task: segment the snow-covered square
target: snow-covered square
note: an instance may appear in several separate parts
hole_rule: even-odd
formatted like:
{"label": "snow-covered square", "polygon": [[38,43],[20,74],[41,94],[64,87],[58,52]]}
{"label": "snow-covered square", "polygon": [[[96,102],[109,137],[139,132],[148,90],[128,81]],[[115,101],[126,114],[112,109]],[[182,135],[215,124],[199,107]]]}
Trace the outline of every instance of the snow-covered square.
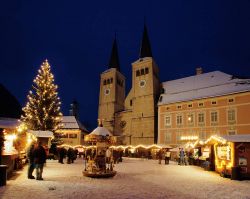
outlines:
{"label": "snow-covered square", "polygon": [[74,199],[83,198],[103,199],[112,198],[114,199],[145,198],[216,198],[245,199],[250,198],[250,181],[235,181],[225,178],[220,177],[217,173],[209,171],[205,171],[201,168],[194,166],[180,166],[173,162],[168,165],[160,164],[155,160],[138,159],[124,158],[122,163],[115,165],[115,169],[118,173],[114,178],[106,179],[96,179],[85,177],[81,174],[84,167],[84,163],[82,159],[78,158],[73,164],[60,164],[55,160],[48,160],[43,174],[44,180],[40,181],[27,179],[27,165],[23,170],[16,173],[11,179],[7,181],[7,186],[0,188],[0,198],[5,199],[25,199],[29,198],[36,199],[64,198],[66,199],[70,198]]}

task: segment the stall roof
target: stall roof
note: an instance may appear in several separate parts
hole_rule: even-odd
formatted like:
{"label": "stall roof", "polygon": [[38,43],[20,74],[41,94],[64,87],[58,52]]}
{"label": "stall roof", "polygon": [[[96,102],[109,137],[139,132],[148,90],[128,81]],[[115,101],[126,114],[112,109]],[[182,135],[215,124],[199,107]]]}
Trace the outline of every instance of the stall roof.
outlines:
{"label": "stall roof", "polygon": [[250,134],[247,134],[243,135],[226,135],[221,137],[228,141],[231,142],[250,142]]}
{"label": "stall roof", "polygon": [[53,137],[53,132],[49,131],[37,131],[29,130],[28,132],[33,134],[34,136],[39,137],[45,137],[46,138]]}

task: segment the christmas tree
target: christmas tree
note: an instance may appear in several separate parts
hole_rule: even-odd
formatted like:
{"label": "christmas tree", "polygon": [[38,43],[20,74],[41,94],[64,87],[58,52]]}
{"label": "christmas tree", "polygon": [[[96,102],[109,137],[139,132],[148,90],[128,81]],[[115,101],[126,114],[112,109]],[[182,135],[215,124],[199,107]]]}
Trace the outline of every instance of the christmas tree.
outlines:
{"label": "christmas tree", "polygon": [[24,113],[22,116],[22,121],[26,124],[29,129],[36,130],[41,130],[45,131],[47,130],[55,132],[59,127],[60,121],[61,123],[62,114],[60,111],[60,107],[61,103],[57,91],[58,86],[54,84],[54,77],[52,73],[51,74],[51,69],[49,64],[47,60],[45,60],[38,71],[38,75],[36,77],[33,81],[32,89],[29,93],[27,97],[28,101],[26,105],[23,109]]}

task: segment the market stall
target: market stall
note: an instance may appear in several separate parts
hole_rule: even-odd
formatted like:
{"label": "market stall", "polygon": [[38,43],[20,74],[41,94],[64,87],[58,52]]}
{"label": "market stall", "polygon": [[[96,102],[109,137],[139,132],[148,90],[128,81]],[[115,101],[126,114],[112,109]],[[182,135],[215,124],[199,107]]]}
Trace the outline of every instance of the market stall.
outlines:
{"label": "market stall", "polygon": [[214,143],[214,150],[215,170],[222,176],[226,177],[230,177],[237,180],[242,179],[249,179],[250,177],[250,134],[245,134],[247,135],[239,135],[221,136],[223,137],[216,136],[212,136],[207,140],[205,144],[208,144],[212,142]]}

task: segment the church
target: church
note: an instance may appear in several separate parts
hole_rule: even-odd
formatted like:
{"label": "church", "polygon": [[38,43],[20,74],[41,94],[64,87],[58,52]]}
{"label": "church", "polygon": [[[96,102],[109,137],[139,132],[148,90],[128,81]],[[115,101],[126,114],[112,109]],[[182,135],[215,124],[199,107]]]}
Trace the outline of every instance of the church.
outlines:
{"label": "church", "polygon": [[150,42],[146,25],[144,25],[143,35],[138,59],[132,63],[132,87],[126,97],[125,91],[126,79],[120,70],[117,42],[116,43],[116,38],[113,43],[111,55],[107,70],[101,73],[100,82],[98,117],[102,122],[103,126],[107,128],[114,135],[120,138],[123,144],[129,145],[144,144],[152,144],[157,142],[157,128],[158,124],[157,117],[158,117],[157,110],[157,104],[160,93],[159,69],[152,55]]}

